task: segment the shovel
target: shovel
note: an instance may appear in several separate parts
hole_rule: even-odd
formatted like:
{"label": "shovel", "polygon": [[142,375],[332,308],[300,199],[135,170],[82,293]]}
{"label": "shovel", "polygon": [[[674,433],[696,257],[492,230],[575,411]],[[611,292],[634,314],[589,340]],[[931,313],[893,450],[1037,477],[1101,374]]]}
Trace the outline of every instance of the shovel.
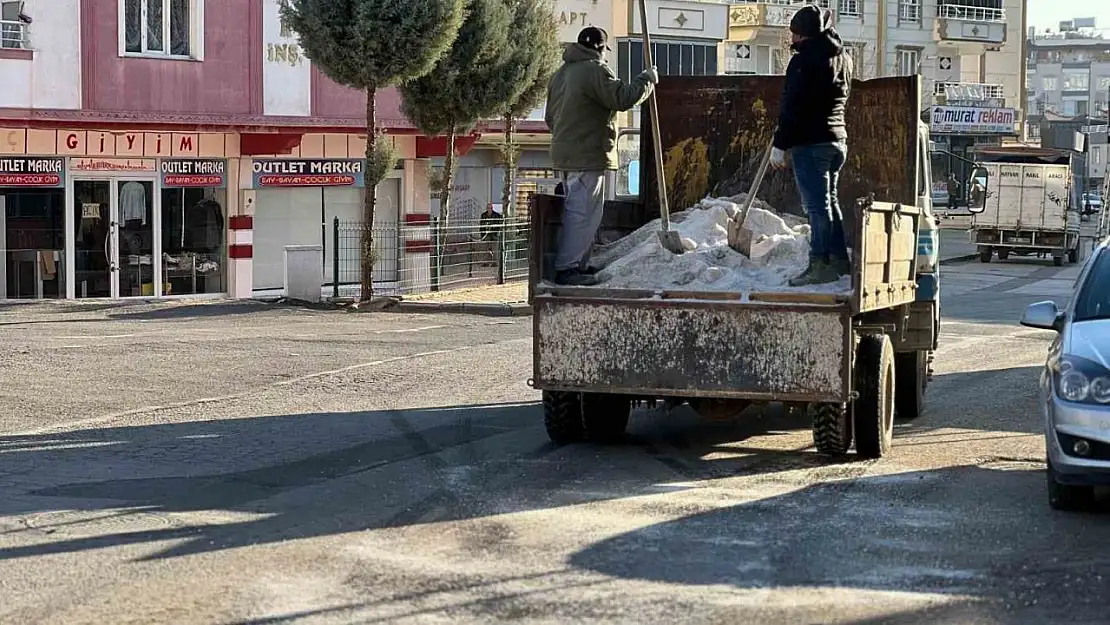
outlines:
{"label": "shovel", "polygon": [[769,166],[774,143],[770,143],[766,150],[751,186],[743,207],[738,217],[729,221],[728,226],[728,243],[730,247],[750,259],[753,240],[753,234],[751,230],[744,227],[749,213]]}
{"label": "shovel", "polygon": [[[661,219],[661,229],[658,233],[659,240],[663,248],[675,254],[681,254],[693,248],[692,242],[683,240],[679,232],[671,229],[666,184],[664,176],[661,137],[655,88],[653,88],[648,100],[652,137],[653,157]],[[643,43],[643,51],[645,66],[649,68],[654,65],[646,15],[646,0],[639,0],[639,9],[641,20]]]}

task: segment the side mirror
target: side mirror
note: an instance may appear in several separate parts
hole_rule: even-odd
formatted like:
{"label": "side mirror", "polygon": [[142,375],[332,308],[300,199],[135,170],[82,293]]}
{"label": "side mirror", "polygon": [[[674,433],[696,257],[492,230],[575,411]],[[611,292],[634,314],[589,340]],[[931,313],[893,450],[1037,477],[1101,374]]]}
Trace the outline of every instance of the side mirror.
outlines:
{"label": "side mirror", "polygon": [[977,166],[972,171],[968,181],[969,186],[967,195],[968,209],[972,214],[978,214],[984,212],[985,208],[985,202],[988,195],[989,173],[985,167]]}
{"label": "side mirror", "polygon": [[1051,330],[1059,330],[1059,325],[1063,318],[1063,314],[1058,308],[1054,301],[1045,301],[1030,305],[1025,309],[1020,322],[1023,326],[1040,329]]}

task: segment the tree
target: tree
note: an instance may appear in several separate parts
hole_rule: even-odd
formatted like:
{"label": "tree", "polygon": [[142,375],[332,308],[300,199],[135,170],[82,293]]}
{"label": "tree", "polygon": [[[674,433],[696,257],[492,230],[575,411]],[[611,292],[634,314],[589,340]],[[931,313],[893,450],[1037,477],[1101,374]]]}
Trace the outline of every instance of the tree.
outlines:
{"label": "tree", "polygon": [[510,103],[503,117],[504,144],[502,148],[502,160],[504,171],[502,198],[503,214],[508,217],[519,152],[515,144],[514,134],[516,121],[525,117],[545,101],[550,79],[558,67],[563,48],[558,39],[558,26],[552,5],[546,0],[510,0],[510,6],[513,11],[516,37],[509,63],[522,67],[527,77],[527,86],[517,99]]}
{"label": "tree", "polygon": [[446,145],[440,214],[437,224],[437,234],[448,223],[455,165],[455,142],[459,133],[468,131],[478,120],[500,116],[527,86],[527,74],[523,69],[511,64],[513,47],[509,45],[513,16],[505,0],[471,0],[467,5],[467,13],[454,44],[429,73],[401,85],[402,111],[426,136],[446,135]]}
{"label": "tree", "polygon": [[367,130],[365,190],[360,256],[361,282],[361,301],[370,300],[373,294],[373,227],[376,199],[376,187],[394,167],[396,156],[391,141],[385,140],[377,127],[376,96],[378,90],[420,77],[432,70],[438,60],[454,44],[464,17],[464,0],[281,0],[281,18],[297,35],[305,56],[334,82],[366,92],[366,126]]}

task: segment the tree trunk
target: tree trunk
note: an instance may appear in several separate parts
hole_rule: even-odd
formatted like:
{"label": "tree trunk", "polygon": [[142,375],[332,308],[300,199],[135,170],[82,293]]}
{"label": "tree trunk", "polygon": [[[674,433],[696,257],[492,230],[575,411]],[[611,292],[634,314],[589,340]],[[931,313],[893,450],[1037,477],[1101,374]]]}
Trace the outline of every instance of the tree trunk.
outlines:
{"label": "tree trunk", "polygon": [[448,227],[450,211],[450,202],[453,183],[454,153],[456,136],[457,132],[456,127],[452,124],[448,131],[446,146],[444,166],[443,191],[442,195],[440,220],[444,228]]}
{"label": "tree trunk", "polygon": [[504,116],[504,135],[505,149],[504,176],[502,196],[503,217],[507,218],[515,214],[515,203],[512,197],[512,192],[515,176],[518,157],[514,142],[515,120],[511,113]]}
{"label": "tree trunk", "polygon": [[447,229],[449,224],[451,191],[453,184],[454,150],[456,131],[455,124],[451,124],[447,136],[442,184],[440,214],[435,227],[435,242],[434,251],[436,255],[435,264],[437,268],[435,272],[435,279],[431,287],[433,291],[439,291],[445,269],[444,264],[444,243],[448,233]]}
{"label": "tree trunk", "polygon": [[[366,186],[364,190],[364,201],[360,250],[360,285],[361,289],[360,301],[370,301],[373,296],[373,270],[375,262],[373,247],[373,230],[376,202],[376,191],[377,181],[366,180]],[[367,137],[365,157],[366,161],[364,167],[372,161],[377,138],[376,127],[376,87],[372,86],[367,89],[366,121]]]}

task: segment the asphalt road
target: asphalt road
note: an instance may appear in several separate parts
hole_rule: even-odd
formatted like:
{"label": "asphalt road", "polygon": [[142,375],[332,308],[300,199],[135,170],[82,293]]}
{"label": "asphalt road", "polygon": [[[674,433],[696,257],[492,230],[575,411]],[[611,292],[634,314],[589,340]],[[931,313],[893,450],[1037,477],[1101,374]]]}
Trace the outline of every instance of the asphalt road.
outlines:
{"label": "asphalt road", "polygon": [[524,384],[530,373],[531,319],[325,312],[252,304],[194,305],[0,305],[0,623],[185,623],[240,624],[329,623],[540,623],[989,624],[1104,623],[1110,580],[1110,525],[1105,514],[1057,514],[1047,507],[1034,384],[1050,335],[1015,325],[1023,305],[1045,298],[1066,299],[1075,268],[998,262],[945,267],[943,338],[926,416],[896,431],[896,454],[882,461],[829,463],[812,452],[807,424],[769,409],[729,421],[706,422],[687,410],[636,413],[627,442],[613,447],[549,445],[542,429],[538,395]]}

